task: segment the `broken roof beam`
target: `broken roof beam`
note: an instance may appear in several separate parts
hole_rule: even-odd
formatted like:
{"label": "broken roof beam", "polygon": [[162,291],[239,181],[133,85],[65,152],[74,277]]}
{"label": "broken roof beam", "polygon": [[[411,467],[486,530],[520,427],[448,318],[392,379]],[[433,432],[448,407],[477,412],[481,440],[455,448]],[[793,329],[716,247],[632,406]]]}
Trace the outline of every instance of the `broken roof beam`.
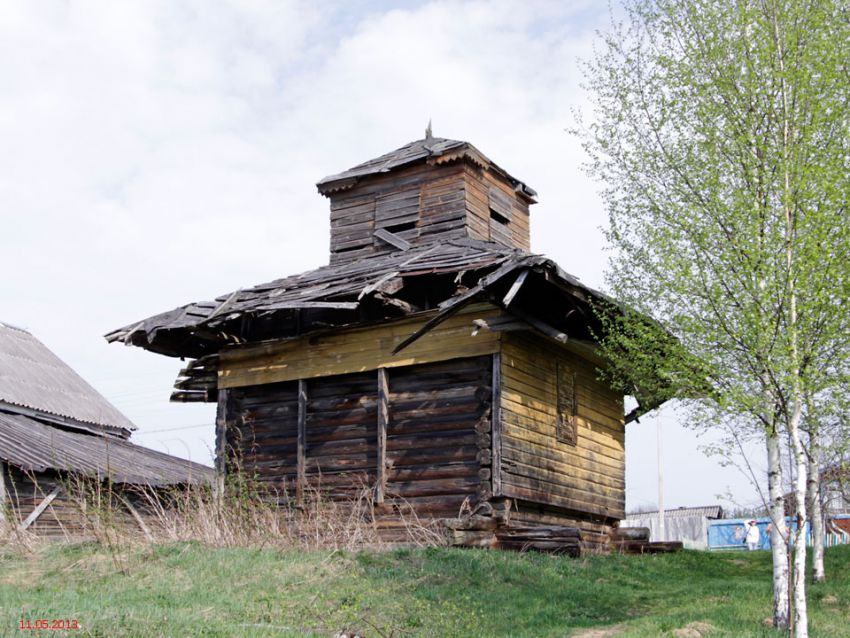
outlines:
{"label": "broken roof beam", "polygon": [[509,290],[508,291],[502,301],[505,308],[509,306],[523,285],[531,269],[524,269],[519,274]]}
{"label": "broken roof beam", "polygon": [[283,310],[320,309],[355,310],[359,307],[358,301],[287,301],[276,304],[269,304],[263,307],[263,311]]}
{"label": "broken roof beam", "polygon": [[373,236],[403,251],[407,251],[411,248],[411,244],[407,241],[399,236],[382,228],[374,231]]}
{"label": "broken roof beam", "polygon": [[473,325],[472,336],[476,336],[481,329],[486,329],[492,332],[528,331],[533,330],[532,326],[523,321],[519,320],[514,316],[508,315],[504,317],[495,317],[487,319],[479,318],[473,320]]}
{"label": "broken roof beam", "polygon": [[536,330],[560,343],[566,343],[569,339],[568,335],[547,323],[517,308],[513,308],[509,310],[515,316],[528,324]]}
{"label": "broken roof beam", "polygon": [[456,313],[480,294],[489,286],[515,270],[525,265],[525,260],[515,261],[509,261],[481,279],[478,284],[463,294],[450,300],[439,313],[427,322],[418,330],[402,341],[393,349],[392,354],[396,354],[417,340],[432,329]]}

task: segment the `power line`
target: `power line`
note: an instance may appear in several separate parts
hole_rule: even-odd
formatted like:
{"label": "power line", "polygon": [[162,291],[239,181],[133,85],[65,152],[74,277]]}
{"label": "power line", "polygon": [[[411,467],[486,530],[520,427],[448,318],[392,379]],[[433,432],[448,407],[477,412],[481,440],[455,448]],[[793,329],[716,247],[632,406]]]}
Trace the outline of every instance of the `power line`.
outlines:
{"label": "power line", "polygon": [[144,435],[149,434],[169,432],[181,430],[192,429],[203,427],[209,427],[214,424],[208,423],[202,423],[196,424],[183,426],[179,426],[171,428],[166,428],[154,430],[138,431],[134,432],[134,435]]}

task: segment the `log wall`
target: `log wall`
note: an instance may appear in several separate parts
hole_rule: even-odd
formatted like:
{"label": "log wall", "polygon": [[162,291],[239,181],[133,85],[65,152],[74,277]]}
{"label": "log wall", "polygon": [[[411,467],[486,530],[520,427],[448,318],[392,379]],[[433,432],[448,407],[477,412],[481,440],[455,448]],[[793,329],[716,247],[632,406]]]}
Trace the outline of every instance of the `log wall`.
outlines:
{"label": "log wall", "polygon": [[[454,161],[438,165],[422,164],[395,171],[385,176],[373,175],[349,189],[331,193],[330,236],[330,264],[336,264],[394,251],[396,247],[374,237],[374,231],[381,229],[387,230],[412,245],[423,244],[434,240],[469,237],[529,250],[530,245],[529,224],[529,200],[517,194],[509,183],[495,172],[471,163]],[[494,219],[491,210],[495,211],[504,224]]]}
{"label": "log wall", "polygon": [[[489,495],[491,356],[481,356],[428,364],[311,379],[303,383],[305,400],[304,465],[304,487],[298,484],[299,448],[297,440],[299,412],[298,381],[228,389],[228,445],[234,461],[251,477],[278,491],[281,501],[299,495],[301,488],[320,489],[333,499],[345,499],[377,484],[380,457],[385,467],[380,498],[391,512],[392,506],[409,505],[419,514],[446,517],[456,516],[464,500],[473,505]],[[386,401],[384,438],[379,437],[379,401]],[[382,374],[386,381],[386,393],[379,393]]]}
{"label": "log wall", "polygon": [[[139,526],[125,506],[118,498],[110,497],[108,490],[90,481],[70,478],[52,471],[33,473],[25,473],[15,467],[7,467],[4,478],[7,491],[7,500],[9,523],[19,526],[36,510],[55,489],[60,488],[58,493],[26,529],[42,538],[53,540],[90,538],[94,536],[93,526],[96,522],[103,523],[141,534]],[[138,511],[143,511],[136,494],[116,488],[114,493],[136,505]]]}
{"label": "log wall", "polygon": [[[492,172],[468,164],[465,168],[465,187],[468,231],[470,237],[486,241],[492,241],[530,251],[530,221],[528,200],[516,194],[511,186]],[[493,218],[492,209],[509,222],[505,225]]]}
{"label": "log wall", "polygon": [[[529,509],[529,521],[537,505],[559,509],[569,518],[611,523],[624,517],[625,500],[624,420],[622,399],[598,380],[594,365],[585,359],[542,338],[526,333],[509,333],[504,336],[501,354],[501,419],[501,495],[536,505]],[[570,374],[575,391],[575,443],[565,441],[558,433],[559,403],[557,375]]]}
{"label": "log wall", "polygon": [[472,506],[489,497],[490,435],[491,357],[485,356],[394,369],[388,372],[389,402],[387,436],[387,498],[399,498],[412,505],[417,512],[440,517],[456,517],[465,499]]}
{"label": "log wall", "polygon": [[224,450],[227,457],[227,472],[242,471],[244,475],[258,481],[279,492],[282,498],[295,496],[297,474],[298,382],[289,382],[241,388],[229,391],[227,396],[225,421],[226,425]]}
{"label": "log wall", "polygon": [[373,176],[349,189],[331,194],[331,214],[330,263],[335,264],[398,250],[374,237],[374,231],[382,228],[413,244],[421,243],[436,232],[447,238],[465,236],[464,178],[462,164],[453,163],[439,166],[424,164],[393,172],[385,176]]}
{"label": "log wall", "polygon": [[[276,487],[285,499],[299,494],[301,488],[321,486],[336,498],[346,498],[367,486],[374,486],[379,513],[388,522],[404,503],[426,517],[455,518],[464,502],[472,509],[487,501],[508,525],[563,525],[582,529],[584,547],[604,547],[611,525],[624,516],[625,488],[623,399],[597,379],[596,364],[589,354],[526,331],[497,333],[484,330],[471,337],[471,319],[499,311],[483,304],[456,315],[411,346],[424,349],[406,359],[389,358],[390,349],[425,320],[421,319],[236,350],[232,359],[222,354],[222,390],[228,393],[229,444],[237,450],[249,475]],[[287,381],[239,385],[257,379],[275,379],[291,375]],[[303,449],[304,481],[298,482],[299,449]],[[302,446],[298,444],[299,419],[304,417]],[[303,405],[299,406],[299,387],[303,388]]]}

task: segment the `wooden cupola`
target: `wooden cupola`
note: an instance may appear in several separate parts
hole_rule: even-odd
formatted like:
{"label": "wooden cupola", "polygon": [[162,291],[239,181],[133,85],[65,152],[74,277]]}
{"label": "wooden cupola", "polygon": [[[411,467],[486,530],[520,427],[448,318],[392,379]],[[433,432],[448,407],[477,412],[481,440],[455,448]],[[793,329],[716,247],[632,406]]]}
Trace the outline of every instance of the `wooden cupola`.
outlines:
{"label": "wooden cupola", "polygon": [[323,178],[317,185],[319,192],[330,199],[330,263],[335,264],[439,241],[466,237],[526,250],[530,249],[529,206],[537,201],[535,191],[499,167],[468,142],[432,137],[429,125],[425,137],[341,173]]}

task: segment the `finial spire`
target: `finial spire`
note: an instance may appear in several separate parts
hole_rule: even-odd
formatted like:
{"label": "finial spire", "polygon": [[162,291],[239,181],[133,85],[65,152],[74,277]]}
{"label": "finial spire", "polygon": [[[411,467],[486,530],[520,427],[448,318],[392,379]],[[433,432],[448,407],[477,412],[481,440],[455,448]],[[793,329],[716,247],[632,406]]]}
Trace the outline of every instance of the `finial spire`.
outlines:
{"label": "finial spire", "polygon": [[425,139],[431,139],[433,138],[432,129],[432,122],[430,118],[429,117],[429,121],[427,127],[425,131]]}

